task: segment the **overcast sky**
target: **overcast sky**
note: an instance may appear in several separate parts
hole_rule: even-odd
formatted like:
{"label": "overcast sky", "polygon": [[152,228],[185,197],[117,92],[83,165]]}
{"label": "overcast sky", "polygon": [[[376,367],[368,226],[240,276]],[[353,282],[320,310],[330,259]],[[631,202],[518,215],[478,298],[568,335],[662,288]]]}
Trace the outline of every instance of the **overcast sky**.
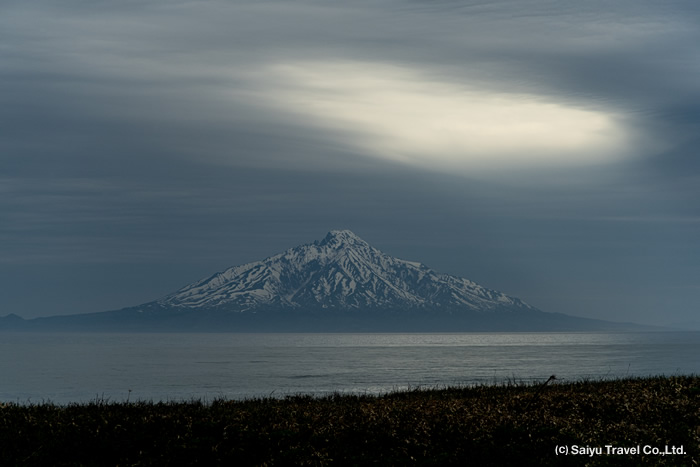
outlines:
{"label": "overcast sky", "polygon": [[331,229],[348,228],[388,254],[424,263],[438,271],[458,275],[518,297],[543,310],[597,318],[655,324],[698,321],[700,292],[700,3],[694,1],[409,1],[69,0],[3,1],[0,7],[0,313],[26,317],[110,310],[151,301],[212,273],[320,239]]}

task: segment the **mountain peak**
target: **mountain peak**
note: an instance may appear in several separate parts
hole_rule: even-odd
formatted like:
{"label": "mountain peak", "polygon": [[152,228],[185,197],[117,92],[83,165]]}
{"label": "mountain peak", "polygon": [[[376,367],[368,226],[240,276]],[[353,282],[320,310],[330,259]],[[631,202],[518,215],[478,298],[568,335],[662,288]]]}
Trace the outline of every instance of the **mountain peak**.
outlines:
{"label": "mountain peak", "polygon": [[368,246],[368,244],[358,236],[350,230],[345,229],[343,230],[331,230],[320,243],[320,245],[339,246],[347,245],[350,246]]}

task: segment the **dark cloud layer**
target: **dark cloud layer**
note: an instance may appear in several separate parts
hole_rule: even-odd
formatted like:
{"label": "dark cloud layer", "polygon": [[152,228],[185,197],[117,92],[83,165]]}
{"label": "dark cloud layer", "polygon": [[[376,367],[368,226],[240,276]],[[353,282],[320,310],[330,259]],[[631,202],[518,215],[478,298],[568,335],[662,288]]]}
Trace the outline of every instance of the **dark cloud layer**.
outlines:
{"label": "dark cloud layer", "polygon": [[[697,136],[700,123],[699,7],[696,2],[590,2],[562,5],[558,2],[347,2],[337,5],[320,2],[171,1],[75,2],[3,2],[0,12],[0,274],[5,290],[0,298],[0,314],[14,312],[26,317],[117,308],[150,300],[218,269],[271,255],[293,245],[321,238],[329,228],[349,228],[389,253],[461,275],[521,297],[542,309],[602,318],[651,323],[692,321],[700,294],[700,167]],[[439,117],[441,108],[501,136],[521,129],[517,120],[496,128],[497,115],[541,113],[539,121],[563,126],[548,139],[514,140],[524,148],[554,147],[562,156],[544,164],[533,149],[503,156],[487,142],[478,154],[469,151],[480,140],[459,138],[462,126],[449,133],[458,151],[443,145],[429,118]],[[589,138],[601,138],[600,150],[588,149]],[[576,136],[585,150],[567,152]],[[488,110],[491,105],[508,105],[493,117]],[[468,158],[478,156],[490,163],[475,165]],[[593,119],[601,123],[577,135]]]}

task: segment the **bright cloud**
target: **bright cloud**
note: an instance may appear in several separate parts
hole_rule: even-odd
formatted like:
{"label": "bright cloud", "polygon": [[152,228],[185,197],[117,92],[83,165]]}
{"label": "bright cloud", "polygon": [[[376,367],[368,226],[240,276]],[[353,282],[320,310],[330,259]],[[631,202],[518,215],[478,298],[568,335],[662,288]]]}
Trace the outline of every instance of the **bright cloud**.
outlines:
{"label": "bright cloud", "polygon": [[282,110],[303,117],[304,121],[320,129],[333,130],[333,135],[346,134],[345,141],[371,155],[416,165],[439,169],[470,168],[494,169],[506,166],[561,165],[588,165],[618,159],[629,152],[625,130],[613,114],[600,110],[578,107],[538,95],[499,92],[468,85],[431,79],[429,75],[403,68],[369,63],[339,62],[309,62],[273,66],[264,72],[271,84],[264,94],[264,100]]}

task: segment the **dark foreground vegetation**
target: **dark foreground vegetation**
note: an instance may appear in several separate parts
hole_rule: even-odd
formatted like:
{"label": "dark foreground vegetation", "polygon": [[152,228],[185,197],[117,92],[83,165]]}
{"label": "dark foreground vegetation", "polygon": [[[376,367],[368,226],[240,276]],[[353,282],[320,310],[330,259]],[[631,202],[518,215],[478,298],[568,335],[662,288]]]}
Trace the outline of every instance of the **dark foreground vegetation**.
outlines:
{"label": "dark foreground vegetation", "polygon": [[[377,396],[334,395],[326,397],[295,396],[282,399],[170,403],[96,401],[86,404],[62,406],[44,403],[36,405],[0,404],[0,465],[369,465],[697,465],[700,461],[700,376],[566,383],[551,382],[537,385],[513,384],[468,388],[420,389]],[[605,453],[624,448],[628,454]]]}

